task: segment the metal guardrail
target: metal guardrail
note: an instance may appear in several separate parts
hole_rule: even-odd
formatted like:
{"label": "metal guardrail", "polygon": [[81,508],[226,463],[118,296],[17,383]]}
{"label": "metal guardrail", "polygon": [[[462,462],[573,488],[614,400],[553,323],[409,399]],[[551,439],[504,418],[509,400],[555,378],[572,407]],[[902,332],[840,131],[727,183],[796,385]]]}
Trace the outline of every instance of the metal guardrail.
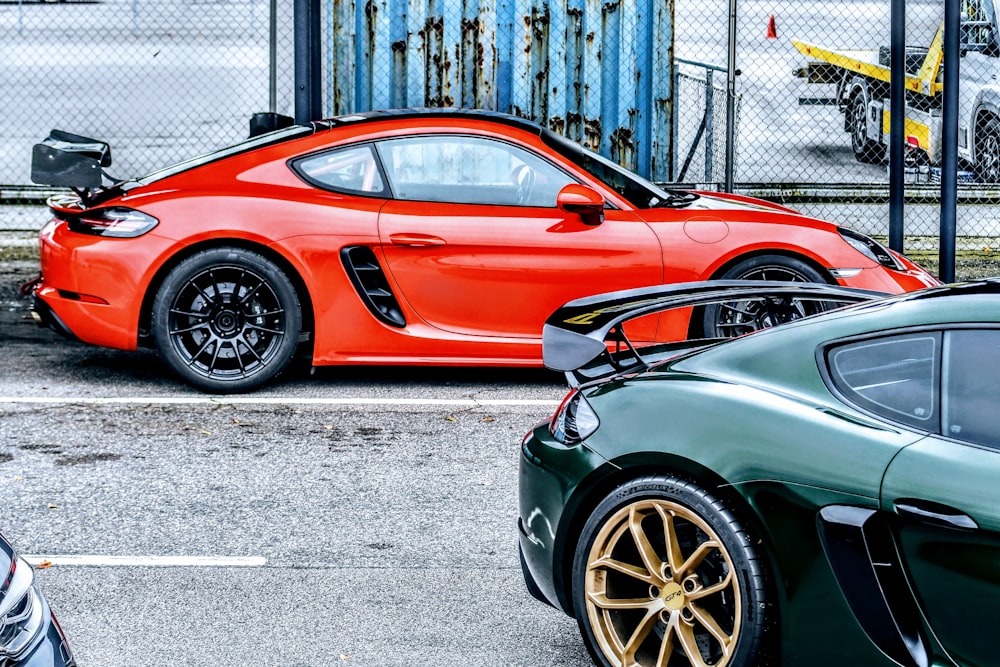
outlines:
{"label": "metal guardrail", "polygon": [[[700,143],[704,140],[704,183],[714,183],[713,151],[715,139],[715,123],[714,119],[716,90],[714,84],[714,72],[728,73],[728,68],[717,64],[682,58],[675,58],[675,62],[704,70],[704,80],[705,91],[704,110],[699,125],[682,165],[678,166],[675,161],[673,177],[673,181],[683,181],[687,178],[688,172]],[[671,131],[671,144],[679,153],[681,146],[679,139],[679,113],[674,113]],[[725,151],[728,156],[735,143],[735,123],[725,126]],[[683,75],[677,67],[674,72],[672,91],[679,96],[681,78]],[[737,69],[736,76],[741,73]],[[674,103],[679,109],[679,103]]]}
{"label": "metal guardrail", "polygon": [[[785,204],[805,204],[816,203],[839,204],[867,204],[878,205],[890,203],[890,189],[888,184],[852,184],[846,185],[815,183],[739,183],[734,187],[739,193]],[[969,185],[960,187],[958,191],[958,205],[1000,205],[1000,188],[988,185]],[[904,202],[909,204],[936,205],[941,202],[941,189],[939,185],[907,185],[904,190]]]}

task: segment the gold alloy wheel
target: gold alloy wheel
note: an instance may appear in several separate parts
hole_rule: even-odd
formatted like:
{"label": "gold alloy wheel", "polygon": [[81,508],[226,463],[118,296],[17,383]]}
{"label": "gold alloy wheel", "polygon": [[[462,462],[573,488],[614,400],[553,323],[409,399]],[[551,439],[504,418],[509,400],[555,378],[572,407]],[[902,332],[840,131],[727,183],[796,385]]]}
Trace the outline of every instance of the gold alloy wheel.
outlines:
{"label": "gold alloy wheel", "polygon": [[666,667],[670,665],[713,666],[728,665],[733,655],[741,625],[741,592],[728,551],[711,527],[696,512],[668,500],[646,499],[625,506],[604,523],[589,552],[585,581],[587,613],[596,641],[605,657],[615,667]]}

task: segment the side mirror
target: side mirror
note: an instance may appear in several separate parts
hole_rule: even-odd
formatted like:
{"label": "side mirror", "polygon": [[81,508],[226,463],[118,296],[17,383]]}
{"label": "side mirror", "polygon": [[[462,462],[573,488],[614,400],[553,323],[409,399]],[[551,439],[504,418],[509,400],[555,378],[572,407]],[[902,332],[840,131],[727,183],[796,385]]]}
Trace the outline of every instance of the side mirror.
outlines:
{"label": "side mirror", "polygon": [[602,224],[604,220],[604,213],[605,199],[601,194],[592,188],[579,184],[569,184],[562,188],[557,195],[556,202],[558,208],[569,213],[579,214],[584,224],[594,226]]}

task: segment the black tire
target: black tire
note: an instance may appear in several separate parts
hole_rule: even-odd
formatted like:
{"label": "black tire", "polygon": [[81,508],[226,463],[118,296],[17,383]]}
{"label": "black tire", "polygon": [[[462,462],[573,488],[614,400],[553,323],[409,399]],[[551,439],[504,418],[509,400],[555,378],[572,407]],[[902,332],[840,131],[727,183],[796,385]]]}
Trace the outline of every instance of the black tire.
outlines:
{"label": "black tire", "polygon": [[851,137],[853,151],[856,159],[861,163],[878,164],[885,160],[886,146],[880,142],[869,139],[867,133],[868,120],[865,94],[857,93],[851,100],[847,108],[848,120],[848,126]]}
{"label": "black tire", "polygon": [[296,290],[289,279],[273,262],[250,250],[223,247],[201,251],[181,262],[169,273],[157,292],[152,309],[152,333],[159,351],[175,372],[192,385],[209,392],[230,393],[251,390],[272,379],[286,367],[295,354],[302,325],[301,306]]}
{"label": "black tire", "polygon": [[[597,506],[583,528],[573,563],[573,605],[581,634],[595,663],[607,667],[710,664],[720,667],[742,667],[761,664],[764,654],[768,609],[767,585],[763,566],[750,535],[724,503],[696,483],[672,476],[649,476],[619,486]],[[672,659],[659,661],[661,651],[670,651]]]}
{"label": "black tire", "polygon": [[[822,302],[808,301],[799,301],[792,299],[773,299],[765,301],[755,301],[751,300],[709,305],[702,309],[702,333],[705,338],[723,338],[734,337],[820,312],[825,308]],[[731,267],[718,278],[730,280],[762,280],[825,283],[829,282],[825,276],[812,266],[797,258],[781,255],[761,255],[744,260]]]}
{"label": "black tire", "polygon": [[979,180],[986,183],[1000,183],[1000,123],[995,119],[990,119],[984,123],[977,134],[976,161],[976,172]]}

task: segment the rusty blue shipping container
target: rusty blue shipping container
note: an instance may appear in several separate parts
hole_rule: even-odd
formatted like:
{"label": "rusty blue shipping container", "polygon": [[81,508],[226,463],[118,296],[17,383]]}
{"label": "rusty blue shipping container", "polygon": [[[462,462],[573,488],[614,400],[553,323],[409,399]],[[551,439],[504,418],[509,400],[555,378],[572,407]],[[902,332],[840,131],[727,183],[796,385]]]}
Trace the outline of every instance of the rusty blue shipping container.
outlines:
{"label": "rusty blue shipping container", "polygon": [[672,172],[671,136],[674,62],[673,0],[355,0],[323,0],[326,111],[332,115],[386,108],[453,106],[503,111],[535,120],[655,180],[666,181]]}

